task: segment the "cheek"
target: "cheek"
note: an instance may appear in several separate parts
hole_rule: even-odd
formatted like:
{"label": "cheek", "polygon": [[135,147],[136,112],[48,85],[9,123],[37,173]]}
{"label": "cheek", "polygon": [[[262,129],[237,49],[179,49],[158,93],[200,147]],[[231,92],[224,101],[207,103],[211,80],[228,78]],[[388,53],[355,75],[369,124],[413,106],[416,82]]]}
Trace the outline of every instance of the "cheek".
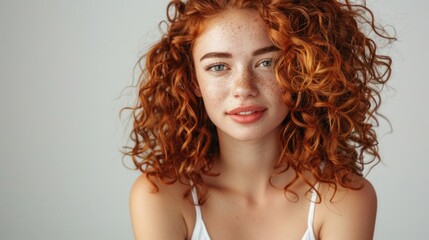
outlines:
{"label": "cheek", "polygon": [[202,97],[206,105],[211,105],[211,106],[220,104],[222,97],[222,91],[224,91],[220,88],[212,85],[210,86],[205,86],[201,87]]}
{"label": "cheek", "polygon": [[203,100],[209,102],[215,102],[213,101],[219,102],[225,94],[226,91],[227,93],[227,88],[223,79],[217,78],[211,78],[207,76],[202,77],[204,78],[200,78],[199,83],[199,88],[200,88]]}
{"label": "cheek", "polygon": [[275,78],[274,74],[270,74],[261,77],[260,89],[268,96],[275,98],[279,98],[279,101],[281,101],[282,96],[284,92],[284,88],[283,90]]}
{"label": "cheek", "polygon": [[206,101],[220,95],[221,92],[225,87],[223,83],[225,82],[220,79],[214,78],[208,74],[209,73],[203,71],[201,66],[198,66],[196,73],[197,82],[198,84],[197,89],[199,93],[199,97],[202,97],[204,101]]}

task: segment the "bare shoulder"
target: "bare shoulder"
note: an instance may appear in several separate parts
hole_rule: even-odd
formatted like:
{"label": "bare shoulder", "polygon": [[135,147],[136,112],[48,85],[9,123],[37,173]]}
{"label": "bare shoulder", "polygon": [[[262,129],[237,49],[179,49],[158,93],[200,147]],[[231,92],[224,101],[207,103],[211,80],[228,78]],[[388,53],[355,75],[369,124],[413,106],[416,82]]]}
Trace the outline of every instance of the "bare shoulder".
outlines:
{"label": "bare shoulder", "polygon": [[319,239],[339,240],[341,239],[358,240],[369,240],[373,238],[377,207],[377,199],[375,190],[370,182],[364,178],[359,176],[354,176],[353,185],[362,187],[358,190],[349,189],[339,186],[335,195],[333,188],[328,186],[323,186],[321,190],[323,201],[322,200],[321,213],[322,222],[319,234]]}
{"label": "bare shoulder", "polygon": [[183,194],[185,189],[183,185],[178,182],[170,185],[167,185],[155,179],[151,179],[158,186],[158,192],[145,175],[141,175],[135,181],[131,190],[130,197],[130,213],[135,239],[157,239],[161,240],[168,239],[186,239],[187,235],[187,226],[183,216],[183,209],[185,205],[185,201],[183,198]]}

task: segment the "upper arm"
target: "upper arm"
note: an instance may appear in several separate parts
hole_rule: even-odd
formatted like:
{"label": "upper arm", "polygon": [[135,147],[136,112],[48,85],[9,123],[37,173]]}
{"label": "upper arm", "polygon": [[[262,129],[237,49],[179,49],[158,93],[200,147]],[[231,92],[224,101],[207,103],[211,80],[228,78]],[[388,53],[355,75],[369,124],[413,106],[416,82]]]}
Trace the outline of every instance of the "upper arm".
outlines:
{"label": "upper arm", "polygon": [[369,240],[373,239],[377,207],[377,200],[375,191],[372,185],[367,180],[363,179],[363,188],[359,190],[344,190],[344,192],[336,195],[332,203],[328,203],[326,208],[325,217],[320,233],[320,239],[339,240],[347,239],[350,240]]}
{"label": "upper arm", "polygon": [[174,198],[168,195],[168,191],[161,189],[157,192],[153,192],[154,188],[144,175],[141,175],[135,182],[132,188],[130,196],[130,210],[131,220],[135,238],[137,240],[145,239],[162,240],[167,240],[178,239],[182,240],[186,238],[186,225],[181,214],[178,206],[174,202]]}

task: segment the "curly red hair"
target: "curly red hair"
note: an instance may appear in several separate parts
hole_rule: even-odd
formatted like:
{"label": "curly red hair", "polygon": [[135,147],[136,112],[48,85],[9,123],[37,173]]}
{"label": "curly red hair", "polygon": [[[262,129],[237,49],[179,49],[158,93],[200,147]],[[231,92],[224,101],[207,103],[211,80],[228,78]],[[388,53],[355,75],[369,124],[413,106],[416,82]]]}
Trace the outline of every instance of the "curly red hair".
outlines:
{"label": "curly red hair", "polygon": [[[202,173],[208,175],[213,163],[213,156],[219,151],[215,127],[208,118],[201,100],[194,93],[196,82],[192,53],[195,40],[204,29],[205,20],[231,8],[257,10],[268,27],[271,41],[282,51],[275,64],[275,73],[280,86],[285,89],[283,99],[290,112],[283,122],[280,133],[282,152],[276,167],[285,166],[281,171],[293,168],[296,173],[296,178],[285,187],[286,192],[297,179],[302,179],[314,187],[302,174],[309,170],[318,182],[331,183],[335,188],[339,185],[348,188],[353,188],[350,177],[353,173],[361,176],[365,165],[380,162],[377,138],[374,128],[378,124],[377,111],[380,105],[380,89],[391,76],[391,58],[378,53],[376,42],[365,34],[362,28],[366,26],[381,39],[394,40],[383,29],[376,26],[372,12],[363,4],[353,4],[349,1],[323,0],[194,0],[185,1],[172,0],[167,8],[168,26],[165,34],[139,61],[144,64],[138,85],[138,103],[133,107],[125,108],[131,110],[134,122],[131,137],[134,144],[126,152],[132,159],[136,167],[149,177],[156,177],[165,183],[179,181],[191,188],[191,184],[203,189]],[[325,165],[322,172],[320,165]]]}

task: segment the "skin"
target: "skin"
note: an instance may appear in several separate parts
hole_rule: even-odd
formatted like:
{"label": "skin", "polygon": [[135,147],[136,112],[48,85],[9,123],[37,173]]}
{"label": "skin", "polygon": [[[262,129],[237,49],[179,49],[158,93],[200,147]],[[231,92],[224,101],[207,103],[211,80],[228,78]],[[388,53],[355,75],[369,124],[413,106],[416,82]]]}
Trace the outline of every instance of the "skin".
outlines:
{"label": "skin", "polygon": [[[267,29],[261,19],[255,18],[253,13],[245,11],[241,14],[233,15],[221,15],[216,18],[218,20],[207,23],[207,30],[200,35],[196,41],[193,56],[199,88],[196,91],[197,96],[201,96],[204,102],[206,110],[212,122],[216,125],[220,142],[235,142],[258,143],[262,140],[275,139],[278,131],[278,127],[287,115],[288,110],[282,100],[282,90],[276,80],[273,68],[273,58],[277,55],[278,51],[268,37]],[[261,118],[257,121],[247,124],[238,123],[234,121],[233,114],[228,114],[235,108],[257,106],[264,110]]]}
{"label": "skin", "polygon": [[[228,10],[207,22],[206,30],[197,38],[193,54],[198,84],[195,94],[203,99],[208,115],[217,128],[219,138],[220,152],[216,158],[212,171],[221,175],[217,177],[203,177],[208,189],[208,200],[201,208],[205,224],[212,239],[301,239],[307,227],[307,218],[310,194],[308,185],[302,182],[295,184],[291,190],[297,193],[298,198],[284,194],[282,187],[286,185],[294,176],[294,172],[288,171],[273,178],[271,186],[269,179],[274,173],[273,167],[279,156],[278,127],[289,111],[281,101],[282,90],[278,86],[270,63],[278,52],[272,48],[268,51],[259,51],[273,45],[268,36],[267,30],[255,11],[248,10]],[[183,199],[184,186],[177,182],[171,185],[165,185],[154,179],[160,190],[156,193],[152,192],[152,187],[144,175],[136,180],[131,192],[130,203],[131,218],[136,239],[190,239],[195,223],[195,209],[188,199]],[[341,240],[345,239],[354,240],[372,239],[374,228],[376,209],[376,194],[369,181],[353,175],[356,186],[362,186],[361,190],[350,190],[340,187],[334,196],[331,186],[320,184],[320,189],[322,204],[317,204],[313,228],[317,239]],[[251,123],[240,123],[228,114],[233,108],[252,105],[262,108],[264,113]],[[309,172],[304,174],[311,178]]]}

